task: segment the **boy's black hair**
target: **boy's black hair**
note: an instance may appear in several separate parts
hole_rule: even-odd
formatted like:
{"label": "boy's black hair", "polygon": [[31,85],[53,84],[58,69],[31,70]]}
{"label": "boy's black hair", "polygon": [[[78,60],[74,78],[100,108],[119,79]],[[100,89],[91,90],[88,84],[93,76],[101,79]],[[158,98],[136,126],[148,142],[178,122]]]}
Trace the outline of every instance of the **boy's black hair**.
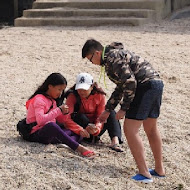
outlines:
{"label": "boy's black hair", "polygon": [[103,48],[102,44],[94,39],[90,39],[86,41],[82,49],[82,58],[84,58],[88,55],[94,53],[96,50],[101,51],[103,50]]}
{"label": "boy's black hair", "polygon": [[[41,94],[45,96],[47,96],[46,91],[47,93],[48,87],[49,85],[56,86],[56,85],[60,85],[64,84],[67,85],[67,81],[63,75],[59,73],[53,73],[49,75],[46,79],[41,86],[39,86],[32,96],[28,99],[30,99],[37,95],[37,94]],[[56,99],[57,104],[60,104],[57,102],[59,102],[63,101],[61,100],[64,99],[64,92],[63,92],[60,98]]]}

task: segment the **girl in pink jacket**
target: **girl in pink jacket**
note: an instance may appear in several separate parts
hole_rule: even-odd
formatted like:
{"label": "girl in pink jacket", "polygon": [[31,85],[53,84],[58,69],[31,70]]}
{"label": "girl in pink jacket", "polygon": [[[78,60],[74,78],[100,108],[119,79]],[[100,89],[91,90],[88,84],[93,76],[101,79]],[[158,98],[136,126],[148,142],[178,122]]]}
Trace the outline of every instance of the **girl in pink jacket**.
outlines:
{"label": "girl in pink jacket", "polygon": [[92,157],[94,154],[94,152],[89,150],[85,147],[79,144],[83,138],[81,136],[76,134],[68,129],[62,128],[56,123],[58,122],[64,124],[67,119],[68,115],[68,106],[63,104],[57,108],[56,99],[57,101],[64,91],[67,85],[66,79],[59,73],[51,73],[44,82],[35,92],[29,99],[26,103],[27,112],[26,123],[28,124],[36,122],[38,124],[32,128],[30,136],[29,141],[42,143],[47,144],[51,143],[52,144],[62,143],[68,145],[72,150],[76,150],[84,156],[88,157]]}

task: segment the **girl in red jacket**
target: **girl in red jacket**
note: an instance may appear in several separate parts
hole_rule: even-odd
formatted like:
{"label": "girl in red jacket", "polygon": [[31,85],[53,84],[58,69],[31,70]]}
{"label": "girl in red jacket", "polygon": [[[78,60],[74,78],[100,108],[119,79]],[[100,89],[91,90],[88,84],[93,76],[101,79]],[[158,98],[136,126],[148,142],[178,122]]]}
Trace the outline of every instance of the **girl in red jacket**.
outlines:
{"label": "girl in red jacket", "polygon": [[[119,121],[116,120],[115,113],[113,110],[110,115],[110,116],[105,124],[99,122],[98,119],[99,115],[105,110],[105,93],[102,89],[98,88],[96,83],[93,83],[93,78],[90,74],[86,73],[81,73],[77,76],[76,83],[69,91],[66,102],[69,108],[68,118],[65,122],[65,126],[69,129],[73,131],[74,133],[79,134],[83,137],[85,141],[92,142],[94,138],[95,141],[99,140],[101,135],[107,130],[109,134],[111,141],[110,148],[118,152],[122,152],[123,151],[118,144],[122,143],[121,136],[121,127]],[[90,136],[90,139],[86,134],[87,132]]]}
{"label": "girl in red jacket", "polygon": [[63,104],[57,108],[56,102],[62,94],[67,86],[67,82],[65,78],[59,73],[51,73],[44,82],[35,92],[29,99],[26,104],[27,112],[26,123],[29,124],[36,122],[37,124],[32,129],[30,134],[29,141],[37,142],[45,144],[49,144],[49,143],[53,144],[62,143],[68,145],[72,150],[80,152],[83,156],[90,157],[94,155],[94,152],[89,150],[83,146],[78,143],[82,140],[81,134],[76,134],[70,130],[66,129],[60,127],[56,122],[64,123],[67,120],[68,106]]}

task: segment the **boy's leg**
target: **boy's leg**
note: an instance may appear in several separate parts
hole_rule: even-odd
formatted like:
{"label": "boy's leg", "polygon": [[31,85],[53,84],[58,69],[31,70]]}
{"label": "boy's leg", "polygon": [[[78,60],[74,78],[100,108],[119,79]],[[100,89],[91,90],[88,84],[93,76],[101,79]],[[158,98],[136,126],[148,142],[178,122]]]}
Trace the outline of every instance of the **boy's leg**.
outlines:
{"label": "boy's leg", "polygon": [[139,170],[139,174],[141,174],[149,178],[151,178],[151,176],[148,170],[148,168],[145,161],[145,156],[143,143],[141,138],[139,135],[139,129],[143,121],[129,119],[125,119],[124,126],[124,132],[128,142],[128,144],[130,148],[132,154],[136,162],[137,166]]}
{"label": "boy's leg", "polygon": [[151,148],[154,156],[155,162],[155,171],[160,175],[165,175],[164,167],[163,166],[162,149],[162,142],[161,138],[160,133],[157,126],[157,119],[152,118],[148,118],[148,119],[143,121],[143,123],[144,129],[147,135],[150,145]]}

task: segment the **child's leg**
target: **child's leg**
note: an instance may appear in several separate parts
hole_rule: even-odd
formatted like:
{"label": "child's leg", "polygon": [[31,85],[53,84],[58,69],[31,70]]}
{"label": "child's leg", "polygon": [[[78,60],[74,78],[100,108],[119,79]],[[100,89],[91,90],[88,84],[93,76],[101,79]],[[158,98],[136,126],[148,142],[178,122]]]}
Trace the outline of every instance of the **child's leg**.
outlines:
{"label": "child's leg", "polygon": [[124,126],[124,130],[126,138],[127,138],[128,144],[130,148],[132,154],[136,162],[137,166],[139,170],[139,173],[149,178],[151,178],[151,176],[148,170],[148,168],[145,161],[145,157],[144,148],[142,140],[139,135],[139,129],[142,123],[142,121],[135,120],[129,119],[125,119]]}
{"label": "child's leg", "polygon": [[121,130],[121,126],[118,120],[116,120],[116,116],[115,111],[111,111],[106,123],[105,122],[104,127],[102,131],[99,135],[100,137],[107,128],[108,132],[108,133],[112,142],[112,145],[122,143]]}
{"label": "child's leg", "polygon": [[32,136],[32,140],[36,141],[34,142],[39,142],[44,144],[48,144],[53,143],[51,144],[61,143],[65,144],[71,148],[72,150],[76,150],[78,148],[79,144],[79,143],[74,140],[60,128],[60,126],[55,123],[52,122],[47,124],[46,125],[34,134]]}
{"label": "child's leg", "polygon": [[164,167],[163,166],[162,149],[162,142],[161,138],[160,133],[157,127],[157,119],[149,118],[148,119],[143,121],[143,123],[144,129],[147,135],[154,157],[155,161],[155,171],[160,175],[165,175]]}
{"label": "child's leg", "polygon": [[[88,118],[85,114],[80,113],[76,115],[73,119],[73,121],[77,123],[79,125],[85,129],[88,125],[90,122]],[[92,142],[93,137],[94,136],[90,135],[90,138],[83,138],[84,141],[88,142]]]}
{"label": "child's leg", "polygon": [[[95,153],[87,148],[81,145],[77,142],[76,143],[75,138],[72,137],[75,136],[71,131],[71,134],[68,130],[64,132],[65,131],[61,129],[60,126],[55,123],[49,123],[46,125],[41,129],[32,135],[32,141],[41,143],[46,144],[52,143],[53,144],[57,143],[61,143],[65,144],[71,148],[72,150],[80,152],[83,155],[87,157],[90,157],[94,155]],[[85,152],[87,152],[88,153],[84,155]]]}
{"label": "child's leg", "polygon": [[79,125],[85,129],[88,125],[90,121],[89,121],[88,117],[84,114],[77,114],[73,119],[73,121],[77,123]]}
{"label": "child's leg", "polygon": [[75,141],[80,143],[81,142],[83,138],[79,135],[76,134],[72,131],[68,129],[62,128],[62,129],[69,137],[70,135],[70,139],[71,138]]}

